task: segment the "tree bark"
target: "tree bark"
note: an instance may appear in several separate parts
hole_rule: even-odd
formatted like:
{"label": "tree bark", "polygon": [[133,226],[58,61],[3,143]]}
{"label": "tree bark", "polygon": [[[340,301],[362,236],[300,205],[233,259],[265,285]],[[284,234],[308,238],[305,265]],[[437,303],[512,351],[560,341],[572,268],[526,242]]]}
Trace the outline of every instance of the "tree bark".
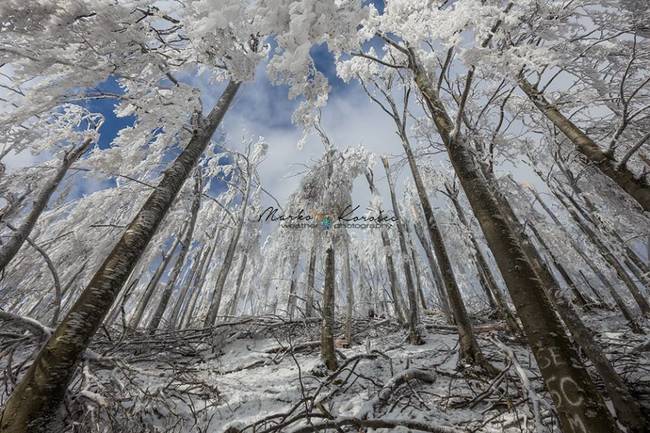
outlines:
{"label": "tree bark", "polygon": [[506,322],[511,331],[517,335],[522,335],[523,331],[516,320],[501,291],[488,264],[487,260],[483,254],[473,233],[471,227],[463,209],[458,199],[457,192],[447,188],[448,195],[451,200],[461,224],[465,227],[469,234],[470,241],[475,251],[475,256],[477,261],[479,274],[485,282],[486,288],[490,294],[494,297],[495,306],[499,314]]}
{"label": "tree bark", "polygon": [[401,254],[402,260],[402,266],[405,277],[407,288],[407,293],[409,301],[409,308],[408,325],[409,333],[408,340],[410,344],[422,344],[423,342],[417,330],[418,315],[417,306],[417,297],[409,260],[409,254],[406,245],[406,241],[402,224],[400,212],[396,197],[388,160],[384,157],[382,160],[386,173],[393,210],[395,216]]}
{"label": "tree bark", "polygon": [[325,280],[323,294],[322,323],[321,326],[321,357],[327,368],[334,372],[338,367],[334,345],[334,338],[333,334],[334,330],[335,282],[335,259],[333,246],[329,246],[326,251],[325,270]]}
{"label": "tree bark", "polygon": [[290,286],[287,301],[287,313],[290,321],[292,321],[294,317],[295,308],[296,304],[296,273],[299,261],[299,257],[297,256],[292,260],[291,269]]}
{"label": "tree bark", "polygon": [[556,297],[556,304],[565,322],[571,331],[574,338],[596,369],[603,382],[617,414],[618,420],[632,433],[644,433],[650,431],[650,425],[638,402],[631,394],[629,388],[615,370],[610,362],[604,354],[602,348],[596,341],[592,332],[582,321],[579,315],[562,295],[558,293]]}
{"label": "tree bark", "polygon": [[564,193],[560,190],[559,192],[553,189],[558,199],[565,207],[573,219],[576,223],[590,240],[597,248],[602,256],[607,262],[616,272],[618,277],[622,280],[636,302],[642,314],[647,317],[650,317],[650,305],[641,293],[639,289],[622,265],[598,236],[581,218],[571,206],[563,197]]}
{"label": "tree bark", "polygon": [[148,331],[151,335],[157,330],[163,317],[168,304],[182,270],[186,262],[187,255],[191,247],[199,209],[200,208],[202,184],[200,176],[197,174],[195,184],[194,197],[191,206],[189,223],[184,238],[181,242],[181,247],[175,265],[163,291],[157,307],[148,326]]}
{"label": "tree bark", "polygon": [[208,271],[221,236],[222,229],[220,227],[215,233],[207,260],[204,264],[197,281],[192,291],[193,293],[189,303],[188,304],[189,306],[184,313],[184,317],[182,321],[182,327],[186,328],[190,326],[194,316],[194,312],[201,296],[203,287],[204,286]]}
{"label": "tree bark", "polygon": [[167,321],[167,330],[175,330],[179,325],[179,316],[184,306],[186,306],[189,301],[188,294],[191,295],[191,290],[200,270],[201,266],[207,255],[207,251],[205,251],[205,244],[203,244],[195,254],[194,258],[191,263],[184,282],[179,291],[179,294],[174,305]]}
{"label": "tree bark", "polygon": [[421,305],[423,311],[426,311],[428,308],[422,285],[421,275],[419,267],[417,263],[417,256],[412,241],[410,233],[407,225],[406,229],[408,244],[409,249],[413,266],[414,279],[415,279]]}
{"label": "tree bark", "polygon": [[555,267],[558,271],[569,287],[574,296],[575,302],[581,307],[585,308],[590,303],[579,290],[575,283],[566,270],[559,261],[556,256],[533,224],[530,224],[526,226],[529,227],[534,236],[545,251],[546,251]]}
{"label": "tree bark", "polygon": [[252,178],[251,167],[248,167],[246,175],[248,176],[245,193],[242,202],[239,221],[237,226],[228,245],[222,266],[220,270],[214,290],[212,299],[204,323],[205,328],[215,325],[223,295],[224,286],[234,259],[236,250],[243,227],[245,221],[246,215],[252,183]]}
{"label": "tree bark", "polygon": [[[541,205],[544,210],[551,218],[554,223],[556,228],[560,229],[565,235],[572,247],[576,251],[591,270],[607,288],[611,287],[611,283],[607,279],[598,267],[593,263],[593,259],[588,256],[583,250],[583,249],[576,241],[574,237],[566,228],[557,217],[553,211],[549,207],[541,198],[540,194],[533,188],[529,189],[534,196],[537,202]],[[605,303],[599,293],[595,291],[595,289],[588,284],[594,293],[597,299],[603,304]]]}
{"label": "tree bark", "polygon": [[354,308],[354,290],[352,280],[349,248],[349,244],[346,244],[344,269],[346,284],[346,315],[345,338],[348,345],[352,347],[352,324]]}
{"label": "tree bark", "polygon": [[146,288],[145,289],[142,297],[129,323],[129,327],[132,329],[137,329],[143,316],[144,312],[148,306],[149,302],[155,291],[162,276],[165,272],[174,254],[175,249],[180,242],[180,238],[185,230],[184,226],[181,231],[177,235],[172,245],[165,256],[164,253],[160,263]]}
{"label": "tree bark", "polygon": [[83,154],[89,147],[92,142],[92,138],[88,138],[78,147],[65,153],[63,160],[53,177],[49,180],[38,194],[33,202],[32,207],[24,221],[14,230],[9,238],[0,249],[0,272],[3,272],[5,268],[16,255],[25,241],[31,233],[38,219],[46,207],[49,200],[58,187],[70,168]]}
{"label": "tree bark", "polygon": [[476,340],[454,273],[452,265],[448,255],[442,234],[437,223],[423,182],[412,151],[410,144],[403,128],[400,128],[399,134],[406,154],[410,169],[416,188],[428,231],[439,268],[450,309],[459,332],[460,348],[460,359],[471,364],[483,366],[490,370],[489,365],[485,359]]}
{"label": "tree bark", "polygon": [[316,256],[316,245],[314,241],[311,249],[310,258],[308,268],[305,302],[305,317],[312,317],[314,305],[314,294],[315,278]]}
{"label": "tree bark", "polygon": [[562,429],[567,432],[596,433],[610,433],[620,431],[608,411],[592,380],[588,375],[578,355],[548,299],[544,287],[522,247],[519,236],[508,223],[508,216],[502,210],[464,139],[454,125],[429,77],[418,61],[413,51],[409,51],[410,66],[415,75],[415,81],[447,150],[451,162],[480,225],[508,288],[546,386],[553,397]]}
{"label": "tree bark", "polygon": [[641,178],[636,176],[624,166],[617,165],[611,156],[606,154],[598,145],[555,107],[545,97],[536,87],[520,75],[518,80],[519,86],[538,109],[545,116],[574,144],[579,152],[586,157],[587,161],[595,167],[603,174],[608,177],[631,196],[645,211],[650,211],[650,186]]}
{"label": "tree bark", "polygon": [[233,302],[231,306],[231,309],[229,313],[230,316],[235,316],[237,309],[239,294],[241,290],[241,286],[248,259],[248,254],[244,253],[240,266],[238,274],[235,288],[235,292],[233,296]]}
{"label": "tree bark", "polygon": [[0,430],[4,433],[34,433],[47,432],[49,424],[60,405],[80,357],[107,313],[129,275],[166,214],[177,194],[205,149],[239,88],[240,83],[230,82],[220,99],[199,129],[195,131],[188,145],[165,172],[157,187],[151,194],[70,311],[61,322],[41,350],[21,381],[7,401],[0,422]]}
{"label": "tree bark", "polygon": [[[393,255],[389,237],[386,228],[382,225],[380,229],[380,233],[385,257],[387,272],[389,279],[392,301],[396,317],[398,321],[401,325],[406,325],[406,320],[403,311],[404,301],[402,297],[400,289],[398,285],[394,264]],[[372,173],[370,171],[365,175],[372,195],[378,195],[374,182]]]}
{"label": "tree bark", "polygon": [[417,222],[414,226],[414,230],[419,241],[426,255],[432,277],[439,297],[442,310],[449,324],[454,324],[453,317],[450,310],[449,303],[440,271],[433,255],[432,250],[421,226]]}

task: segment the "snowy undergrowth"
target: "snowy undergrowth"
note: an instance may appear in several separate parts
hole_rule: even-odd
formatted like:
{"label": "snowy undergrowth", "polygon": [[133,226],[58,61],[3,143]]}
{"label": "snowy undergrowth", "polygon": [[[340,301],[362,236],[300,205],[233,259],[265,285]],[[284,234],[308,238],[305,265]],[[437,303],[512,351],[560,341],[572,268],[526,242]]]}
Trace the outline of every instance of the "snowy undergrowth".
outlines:
{"label": "snowy undergrowth", "polygon": [[[325,369],[319,358],[319,330],[317,320],[289,322],[276,317],[234,319],[213,329],[185,331],[152,336],[145,334],[130,335],[117,332],[100,334],[73,382],[59,432],[185,432],[236,433],[334,431],[325,429],[327,423],[341,422],[341,431],[418,431],[402,427],[374,429],[344,422],[382,420],[417,423],[426,427],[472,432],[533,432],[538,421],[550,432],[557,431],[557,423],[533,360],[526,346],[510,337],[501,323],[483,323],[476,326],[480,343],[489,361],[500,372],[495,378],[469,366],[458,366],[456,332],[439,317],[427,314],[420,328],[426,344],[417,346],[405,344],[406,333],[392,321],[384,319],[355,320],[355,342],[351,347],[337,339],[339,370],[332,372]],[[590,323],[594,330],[604,326],[609,330],[600,334],[616,367],[635,388],[641,400],[647,399],[650,380],[647,348],[638,349],[646,340],[626,331],[624,324],[605,314],[591,318]],[[17,371],[29,364],[19,362],[34,346],[15,347],[9,358],[9,344],[3,344],[2,366],[5,384],[15,381]],[[520,373],[523,369],[531,386],[526,389]],[[539,403],[537,412],[531,403],[537,398]],[[516,359],[508,355],[504,347],[512,350]]]}

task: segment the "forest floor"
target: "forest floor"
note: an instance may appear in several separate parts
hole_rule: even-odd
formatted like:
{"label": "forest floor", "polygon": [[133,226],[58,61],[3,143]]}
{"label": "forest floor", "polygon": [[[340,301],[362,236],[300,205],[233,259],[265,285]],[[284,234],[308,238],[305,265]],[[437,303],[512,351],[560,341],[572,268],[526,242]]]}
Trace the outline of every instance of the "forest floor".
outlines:
{"label": "forest floor", "polygon": [[[317,320],[287,321],[277,317],[233,318],[211,329],[129,335],[103,329],[96,337],[71,387],[60,432],[171,432],[250,433],[334,431],[533,432],[558,432],[554,413],[530,352],[522,342],[514,340],[500,322],[486,321],[475,326],[479,342],[487,358],[499,373],[492,377],[470,366],[458,365],[458,340],[455,328],[445,324],[442,317],[427,313],[420,328],[426,344],[416,346],[405,343],[406,334],[394,321],[380,318],[354,321],[353,345],[349,348],[341,338],[336,340],[340,368],[333,372],[326,370],[319,357],[319,324]],[[646,408],[650,407],[650,348],[646,337],[632,334],[612,316],[602,313],[591,318],[592,329],[599,330],[606,322],[608,331],[597,333],[610,358]],[[0,404],[19,376],[16,372],[29,363],[28,357],[21,361],[39,342],[22,335],[22,343],[9,344],[4,335],[0,360],[5,388]]]}

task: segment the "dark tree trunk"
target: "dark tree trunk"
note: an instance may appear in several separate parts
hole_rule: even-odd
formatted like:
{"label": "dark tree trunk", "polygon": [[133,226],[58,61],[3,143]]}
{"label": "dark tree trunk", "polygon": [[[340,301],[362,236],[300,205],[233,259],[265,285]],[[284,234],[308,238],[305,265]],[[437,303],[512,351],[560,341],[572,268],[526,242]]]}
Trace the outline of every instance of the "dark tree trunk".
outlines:
{"label": "dark tree trunk", "polygon": [[438,265],[435,261],[430,245],[420,225],[417,222],[414,227],[414,230],[419,241],[426,255],[432,277],[439,297],[442,310],[449,324],[454,324],[453,317],[450,310],[449,303]]}
{"label": "dark tree trunk", "polygon": [[131,318],[128,326],[132,329],[137,329],[141,321],[145,311],[149,304],[149,302],[155,291],[161,278],[164,274],[173,256],[177,246],[180,242],[180,238],[185,230],[186,228],[186,224],[177,235],[172,245],[166,255],[164,253],[161,261],[144,291],[143,295],[138,304],[135,312]]}
{"label": "dark tree trunk", "polygon": [[157,330],[163,317],[174,289],[177,281],[186,262],[186,258],[191,246],[194,234],[200,203],[202,184],[200,176],[197,173],[193,200],[191,207],[188,227],[184,238],[181,242],[181,247],[174,267],[167,282],[166,286],[161,295],[158,305],[148,326],[148,331],[151,335]]}
{"label": "dark tree trunk", "polygon": [[446,248],[442,234],[437,223],[413,153],[405,132],[401,129],[399,133],[416,188],[430,238],[433,245],[436,261],[439,266],[449,306],[459,333],[460,347],[460,357],[463,361],[490,369],[489,365],[485,360],[478,344],[463,301]]}
{"label": "dark tree trunk", "polygon": [[[241,291],[241,286],[248,259],[248,254],[245,253],[242,259],[236,281],[235,292],[233,296],[233,301],[230,312],[229,311],[230,316],[235,316],[237,311],[237,307],[239,298],[239,295]],[[290,317],[292,317],[292,312],[290,312]],[[294,280],[292,280],[292,284],[294,284]]]}
{"label": "dark tree trunk", "polygon": [[252,178],[251,167],[248,167],[247,174],[248,178],[246,182],[246,187],[242,201],[239,221],[233,233],[227,248],[225,256],[216,281],[212,299],[204,323],[205,328],[215,324],[223,295],[223,290],[234,260],[235,254],[244,224],[252,185]]}
{"label": "dark tree trunk", "polygon": [[351,268],[349,249],[349,244],[346,244],[345,259],[344,268],[346,284],[346,314],[345,337],[346,341],[349,346],[352,346],[353,331],[352,326],[355,299]]}
{"label": "dark tree trunk", "polygon": [[408,226],[406,226],[406,231],[408,242],[409,249],[413,266],[414,279],[415,279],[420,300],[423,311],[427,310],[428,308],[422,285],[422,277],[417,261],[417,257],[415,249],[413,244]]}
{"label": "dark tree trunk", "polygon": [[417,304],[417,296],[413,280],[413,276],[410,265],[409,257],[409,253],[407,248],[403,225],[399,208],[390,172],[389,163],[386,158],[382,158],[383,164],[386,172],[393,211],[396,219],[396,223],[402,260],[402,265],[407,287],[407,291],[409,302],[409,310],[408,325],[409,333],[408,340],[410,344],[422,344],[422,340],[417,330],[418,317]]}
{"label": "dark tree trunk", "polygon": [[287,301],[287,312],[289,320],[293,320],[294,316],[296,301],[296,273],[299,259],[297,256],[293,261],[291,268],[290,284],[288,296]]}
{"label": "dark tree trunk", "polygon": [[650,317],[650,305],[625,269],[607,246],[591,228],[585,223],[568,202],[565,198],[567,196],[561,191],[557,191],[553,189],[558,199],[565,207],[573,219],[589,239],[597,248],[602,256],[607,262],[616,272],[619,278],[622,280],[636,302],[642,314],[647,317]]}
{"label": "dark tree trunk", "polygon": [[207,253],[205,250],[205,244],[203,244],[197,252],[196,252],[188,270],[182,286],[181,287],[178,296],[167,321],[167,330],[175,330],[180,325],[178,319],[183,307],[187,305],[188,295],[191,295],[190,289],[198,275],[201,265],[204,260]]}
{"label": "dark tree trunk", "polygon": [[392,249],[388,234],[382,227],[381,232],[381,236],[385,255],[387,271],[389,278],[393,308],[397,319],[400,324],[405,325],[407,324],[403,309],[405,305],[398,282],[393,257]]}
{"label": "dark tree trunk", "polygon": [[[401,325],[406,325],[406,320],[403,311],[404,302],[398,284],[394,264],[392,250],[389,237],[386,229],[382,226],[380,229],[381,238],[386,262],[387,272],[389,279],[391,293],[395,314],[398,321]],[[374,184],[373,174],[370,171],[365,175],[372,195],[379,195]]]}
{"label": "dark tree trunk", "polygon": [[325,278],[323,294],[322,320],[321,329],[321,357],[327,368],[332,371],[336,370],[338,367],[335,350],[334,341],[334,332],[335,284],[335,261],[334,250],[331,245],[326,251],[325,270]]}
{"label": "dark tree trunk", "polygon": [[646,211],[650,211],[650,186],[641,178],[634,175],[629,169],[616,164],[612,157],[604,152],[595,142],[566,117],[552,104],[545,98],[543,94],[521,75],[518,80],[519,86],[540,111],[544,115],[574,144],[579,152],[586,157],[588,163],[594,166],[602,173],[616,183],[619,187],[625,191]]}
{"label": "dark tree trunk", "polygon": [[195,132],[187,146],[165,172],[157,187],[153,191],[70,311],[55,330],[41,350],[21,381],[7,401],[1,418],[0,429],[3,433],[37,433],[49,431],[48,425],[53,418],[63,398],[81,355],[103,320],[121,289],[167,212],[180,189],[208,145],[213,134],[220,123],[236,93],[240,83],[230,82],[217,104]]}
{"label": "dark tree trunk", "polygon": [[308,268],[306,289],[305,300],[305,317],[312,317],[313,313],[314,303],[315,272],[316,264],[316,243],[314,242],[311,249],[310,258]]}
{"label": "dark tree trunk", "polygon": [[221,236],[222,230],[220,227],[216,232],[214,236],[208,257],[204,264],[200,273],[199,274],[198,279],[192,291],[193,294],[188,305],[188,307],[184,313],[184,317],[181,321],[182,327],[186,328],[190,326],[193,318],[195,310],[201,296],[203,287],[215,252]]}
{"label": "dark tree trunk", "polygon": [[500,289],[486,259],[481,250],[477,240],[473,233],[468,220],[455,192],[448,188],[448,193],[461,224],[465,227],[469,234],[470,240],[475,251],[475,255],[477,262],[479,275],[484,281],[488,294],[494,297],[494,303],[500,316],[505,319],[508,326],[513,333],[519,335],[523,333]]}
{"label": "dark tree trunk", "polygon": [[525,333],[549,392],[554,396],[554,401],[562,429],[568,433],[580,427],[586,433],[611,433],[619,431],[583,365],[545,293],[546,289],[529,261],[520,241],[520,236],[508,223],[509,219],[494,196],[482,171],[475,160],[472,152],[454,126],[427,73],[420,65],[414,53],[410,52],[410,65],[415,75],[415,81],[423,96],[438,131],[448,151],[449,157],[504,279],[524,328]]}
{"label": "dark tree trunk", "polygon": [[584,308],[590,303],[579,290],[575,283],[561,263],[558,260],[552,250],[545,241],[537,229],[533,224],[526,225],[531,231],[539,243],[549,256],[552,262],[573,293],[575,301],[579,306]]}

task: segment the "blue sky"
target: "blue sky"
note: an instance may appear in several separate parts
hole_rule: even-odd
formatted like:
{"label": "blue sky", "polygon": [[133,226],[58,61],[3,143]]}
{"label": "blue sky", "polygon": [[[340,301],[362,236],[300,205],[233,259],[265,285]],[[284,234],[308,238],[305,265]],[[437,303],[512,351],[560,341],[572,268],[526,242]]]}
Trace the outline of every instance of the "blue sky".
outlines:
{"label": "blue sky", "polygon": [[[220,135],[228,137],[228,146],[237,147],[243,136],[255,137],[264,136],[270,146],[268,158],[259,169],[265,186],[282,201],[297,187],[300,179],[295,174],[311,161],[319,158],[322,152],[322,145],[316,137],[311,137],[304,149],[299,151],[297,147],[302,132],[291,122],[292,114],[300,100],[288,100],[288,86],[271,84],[266,76],[264,64],[259,67],[254,81],[242,86],[232,107],[222,124]],[[312,48],[311,53],[316,68],[328,78],[331,90],[328,106],[323,110],[323,126],[338,148],[361,144],[376,153],[397,153],[398,145],[391,125],[380,110],[368,101],[357,82],[345,83],[337,77],[334,59],[325,43]],[[87,99],[80,103],[90,111],[100,113],[106,118],[101,128],[98,147],[102,149],[109,147],[121,129],[134,125],[137,120],[135,116],[117,117],[114,112],[118,100],[107,98]],[[67,199],[71,200],[95,190],[113,187],[116,181],[78,171],[70,181],[73,187]],[[210,110],[223,90],[224,84],[211,84],[208,76],[195,75],[187,80],[193,85],[201,89],[205,112]],[[48,159],[47,155],[36,156],[28,155],[8,156],[7,161],[15,169]],[[115,77],[110,76],[104,81],[97,84],[96,90],[109,93],[123,93]],[[360,200],[367,202],[367,187],[363,183],[359,193]],[[383,0],[369,0],[382,12]],[[218,193],[219,185],[215,184],[214,193]]]}

